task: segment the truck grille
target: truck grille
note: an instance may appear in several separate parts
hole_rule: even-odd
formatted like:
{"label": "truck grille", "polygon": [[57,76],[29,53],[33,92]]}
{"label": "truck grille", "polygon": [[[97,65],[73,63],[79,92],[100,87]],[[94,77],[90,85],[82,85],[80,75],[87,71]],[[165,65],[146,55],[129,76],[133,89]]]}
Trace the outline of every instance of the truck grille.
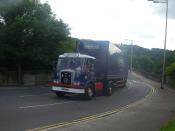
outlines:
{"label": "truck grille", "polygon": [[61,72],[61,84],[63,84],[70,85],[71,83],[71,73],[69,72]]}

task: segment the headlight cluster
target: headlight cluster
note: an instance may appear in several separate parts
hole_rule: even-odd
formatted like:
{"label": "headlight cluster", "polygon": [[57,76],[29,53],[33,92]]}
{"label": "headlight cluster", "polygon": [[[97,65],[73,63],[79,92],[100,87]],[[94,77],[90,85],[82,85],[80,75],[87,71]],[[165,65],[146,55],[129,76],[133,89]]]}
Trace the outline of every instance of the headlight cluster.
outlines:
{"label": "headlight cluster", "polygon": [[59,83],[59,81],[60,80],[56,79],[52,81],[55,83]]}
{"label": "headlight cluster", "polygon": [[59,79],[59,72],[57,72],[53,81],[55,83],[59,83],[60,82]]}
{"label": "headlight cluster", "polygon": [[74,85],[78,85],[79,87],[80,83],[79,81],[75,81],[74,84]]}

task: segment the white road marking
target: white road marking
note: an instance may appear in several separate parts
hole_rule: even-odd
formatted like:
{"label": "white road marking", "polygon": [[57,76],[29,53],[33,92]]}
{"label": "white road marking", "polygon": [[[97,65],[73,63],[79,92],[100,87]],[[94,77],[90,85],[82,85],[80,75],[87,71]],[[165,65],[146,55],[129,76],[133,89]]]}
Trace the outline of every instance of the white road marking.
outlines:
{"label": "white road marking", "polygon": [[132,81],[128,80],[127,83],[127,87],[128,89],[132,88]]}
{"label": "white road marking", "polygon": [[131,80],[131,84],[132,82],[135,83],[143,84],[144,83],[139,81],[133,80]]}
{"label": "white road marking", "polygon": [[128,81],[128,88],[131,88],[131,83],[132,82]]}
{"label": "white road marking", "polygon": [[136,83],[138,82],[134,80],[133,80],[132,81]]}
{"label": "white road marking", "polygon": [[22,98],[25,97],[29,97],[42,96],[51,94],[53,93],[46,93],[44,94],[32,95],[26,95],[18,96]]}
{"label": "white road marking", "polygon": [[62,102],[49,104],[38,105],[34,105],[24,106],[18,107],[21,109],[33,108],[44,107],[52,106],[65,104],[72,103],[72,101],[67,101],[69,102]]}

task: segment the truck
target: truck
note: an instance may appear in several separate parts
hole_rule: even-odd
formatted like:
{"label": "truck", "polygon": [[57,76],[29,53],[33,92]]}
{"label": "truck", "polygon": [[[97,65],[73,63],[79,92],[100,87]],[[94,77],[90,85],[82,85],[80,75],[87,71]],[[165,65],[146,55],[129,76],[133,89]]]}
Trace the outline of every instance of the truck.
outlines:
{"label": "truck", "polygon": [[115,44],[108,42],[110,41],[90,40],[84,39],[80,39],[76,41],[76,47],[75,52],[71,53],[66,53],[59,55],[59,56],[52,86],[52,91],[54,91],[57,96],[63,96],[66,94],[71,94],[69,93],[77,94],[81,94],[87,99],[92,99],[97,93],[98,92],[102,92],[104,95],[111,96],[114,90],[114,88],[120,87],[124,87],[126,83],[128,75],[128,62],[126,57],[122,51]]}

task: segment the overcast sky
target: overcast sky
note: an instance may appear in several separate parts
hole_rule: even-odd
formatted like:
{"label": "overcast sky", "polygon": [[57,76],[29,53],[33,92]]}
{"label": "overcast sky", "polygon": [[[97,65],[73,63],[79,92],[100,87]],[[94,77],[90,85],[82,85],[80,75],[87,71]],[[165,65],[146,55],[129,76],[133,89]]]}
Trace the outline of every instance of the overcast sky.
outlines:
{"label": "overcast sky", "polygon": [[[165,16],[166,4],[164,3],[155,4],[146,0],[48,0],[48,2],[50,4],[53,11],[56,14],[57,18],[61,18],[64,22],[68,24],[71,29],[71,35],[72,37],[88,39],[101,40],[108,40],[114,43],[121,43],[130,44],[131,38],[134,42],[134,44],[147,48],[163,48],[164,42],[165,20]],[[175,36],[174,38],[175,32],[175,0],[169,0],[169,15],[168,24],[167,45],[167,49],[171,50],[175,50]],[[47,1],[47,0],[40,0],[43,2]]]}

